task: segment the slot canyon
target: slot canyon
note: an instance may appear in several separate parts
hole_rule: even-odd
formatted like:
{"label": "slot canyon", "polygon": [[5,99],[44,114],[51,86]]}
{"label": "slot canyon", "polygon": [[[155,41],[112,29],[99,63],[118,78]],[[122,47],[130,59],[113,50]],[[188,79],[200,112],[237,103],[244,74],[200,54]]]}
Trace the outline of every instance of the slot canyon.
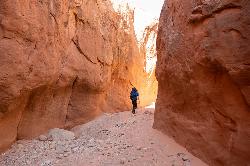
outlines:
{"label": "slot canyon", "polygon": [[[17,0],[0,0],[0,165],[37,165],[46,166],[57,165],[102,166],[106,165],[163,166],[250,166],[250,0],[193,0],[189,1],[171,0],[142,1],[138,0]],[[131,113],[132,105],[130,98],[130,92],[133,87],[137,88],[139,95],[138,108],[135,115]]]}

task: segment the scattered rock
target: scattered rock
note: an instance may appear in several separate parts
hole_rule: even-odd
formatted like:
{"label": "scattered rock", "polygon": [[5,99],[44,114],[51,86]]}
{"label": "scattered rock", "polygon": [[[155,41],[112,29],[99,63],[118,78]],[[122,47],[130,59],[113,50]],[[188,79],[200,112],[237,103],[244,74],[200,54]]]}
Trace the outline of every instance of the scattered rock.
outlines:
{"label": "scattered rock", "polygon": [[70,155],[67,153],[66,153],[62,156],[67,157]]}
{"label": "scattered rock", "polygon": [[186,154],[182,153],[177,153],[177,156],[180,157],[184,156]]}
{"label": "scattered rock", "polygon": [[182,160],[185,161],[190,161],[187,155],[183,155],[185,156],[182,156]]}
{"label": "scattered rock", "polygon": [[124,162],[126,161],[122,160],[121,159],[120,164],[124,165],[126,163]]}
{"label": "scattered rock", "polygon": [[39,138],[40,141],[47,141],[48,140],[47,136],[43,135],[40,135]]}
{"label": "scattered rock", "polygon": [[122,127],[126,126],[127,124],[125,121],[124,123],[120,123],[115,125],[115,127],[121,128]]}
{"label": "scattered rock", "polygon": [[24,145],[22,144],[17,144],[17,147],[20,149],[24,147]]}
{"label": "scattered rock", "polygon": [[63,158],[63,154],[58,154],[60,155],[56,156],[56,158],[61,159]]}
{"label": "scattered rock", "polygon": [[44,161],[41,165],[42,166],[50,166],[51,165],[51,161],[49,160]]}
{"label": "scattered rock", "polygon": [[124,133],[120,133],[119,132],[118,137],[121,137],[125,135]]}
{"label": "scattered rock", "polygon": [[31,161],[27,161],[26,163],[27,165],[31,165],[32,162]]}
{"label": "scattered rock", "polygon": [[49,145],[50,150],[51,149],[55,149],[56,145],[56,143],[55,142],[51,142]]}
{"label": "scattered rock", "polygon": [[144,114],[149,115],[153,115],[153,112],[152,112],[148,110],[147,109],[144,113]]}

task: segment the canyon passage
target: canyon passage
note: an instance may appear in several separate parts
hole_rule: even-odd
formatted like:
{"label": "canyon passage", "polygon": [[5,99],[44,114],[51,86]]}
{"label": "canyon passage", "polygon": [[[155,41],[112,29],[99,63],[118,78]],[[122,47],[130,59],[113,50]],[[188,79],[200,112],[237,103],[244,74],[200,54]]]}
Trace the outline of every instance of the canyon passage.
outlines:
{"label": "canyon passage", "polygon": [[[0,161],[0,165],[139,165],[200,166],[204,165],[219,166],[250,166],[250,13],[250,0],[194,0],[190,1],[170,0],[158,0],[154,2],[134,0],[129,1],[115,0],[33,0],[21,1],[0,0]],[[135,115],[131,113],[132,105],[129,96],[132,87],[136,87],[140,95],[140,103]]]}

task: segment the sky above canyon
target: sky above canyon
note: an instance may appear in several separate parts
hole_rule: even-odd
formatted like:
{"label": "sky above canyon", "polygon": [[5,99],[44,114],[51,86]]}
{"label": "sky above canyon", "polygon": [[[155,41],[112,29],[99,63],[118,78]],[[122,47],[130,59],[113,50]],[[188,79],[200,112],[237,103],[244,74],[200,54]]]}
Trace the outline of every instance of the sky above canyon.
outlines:
{"label": "sky above canyon", "polygon": [[134,21],[135,30],[137,37],[138,40],[141,40],[143,32],[146,26],[150,25],[155,20],[159,19],[162,6],[163,6],[164,0],[112,0],[114,6],[124,5],[129,4],[130,8],[134,9],[135,16]]}

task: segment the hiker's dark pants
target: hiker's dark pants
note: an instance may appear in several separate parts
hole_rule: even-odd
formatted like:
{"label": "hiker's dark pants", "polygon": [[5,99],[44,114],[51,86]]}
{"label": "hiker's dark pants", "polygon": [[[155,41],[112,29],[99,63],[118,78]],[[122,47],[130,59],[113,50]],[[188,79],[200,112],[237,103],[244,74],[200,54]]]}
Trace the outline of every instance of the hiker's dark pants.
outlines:
{"label": "hiker's dark pants", "polygon": [[133,107],[132,112],[134,114],[135,114],[135,110],[137,107],[137,100],[132,100]]}

